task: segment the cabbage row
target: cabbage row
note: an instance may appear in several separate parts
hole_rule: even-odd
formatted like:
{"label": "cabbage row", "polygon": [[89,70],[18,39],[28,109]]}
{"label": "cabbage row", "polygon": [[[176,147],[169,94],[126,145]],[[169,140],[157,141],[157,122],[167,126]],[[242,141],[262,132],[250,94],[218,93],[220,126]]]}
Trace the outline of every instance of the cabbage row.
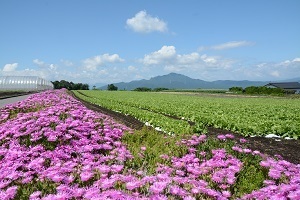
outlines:
{"label": "cabbage row", "polygon": [[[300,137],[300,99],[274,98],[270,98],[228,97],[201,96],[173,94],[141,92],[111,91],[75,91],[75,94],[79,97],[91,102],[101,105],[110,109],[117,110],[126,114],[129,114],[141,119],[145,122],[151,120],[154,126],[157,126],[170,132],[181,133],[187,131],[202,132],[203,128],[209,126],[238,132],[245,136],[257,135],[258,136],[264,136],[270,134],[275,134],[284,137],[288,137],[296,139]],[[184,124],[179,124],[178,120],[172,119],[167,120],[166,115],[184,119]],[[187,120],[194,122],[195,124],[194,129],[189,129],[186,125]],[[149,115],[154,115],[147,118],[142,118]],[[145,110],[148,111],[146,115]]]}

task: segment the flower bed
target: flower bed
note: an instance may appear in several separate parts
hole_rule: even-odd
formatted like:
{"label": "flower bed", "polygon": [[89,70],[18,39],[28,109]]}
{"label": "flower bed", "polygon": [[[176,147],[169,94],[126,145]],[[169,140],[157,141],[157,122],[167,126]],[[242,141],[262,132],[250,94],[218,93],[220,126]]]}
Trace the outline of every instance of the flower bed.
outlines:
{"label": "flower bed", "polygon": [[[135,133],[123,125],[117,123],[109,116],[89,110],[78,101],[74,99],[64,90],[55,90],[32,95],[26,100],[0,109],[0,196],[4,199],[165,199],[221,199],[236,198],[247,199],[256,198],[285,197],[293,199],[300,197],[300,166],[286,161],[265,157],[258,152],[243,148],[242,144],[238,144],[232,141],[232,135],[222,136],[214,140],[208,138],[204,135],[187,136],[176,141],[173,146],[167,143],[173,139],[171,136],[155,136],[158,141],[164,141],[171,150],[164,154],[157,155],[158,148],[167,148],[154,146],[157,142],[153,139],[141,140],[144,136]],[[258,182],[253,186],[246,177],[257,177]],[[180,151],[177,155],[172,150],[176,148]],[[159,163],[150,164],[157,158]],[[135,137],[140,137],[139,144]],[[249,184],[254,188],[249,190]]]}

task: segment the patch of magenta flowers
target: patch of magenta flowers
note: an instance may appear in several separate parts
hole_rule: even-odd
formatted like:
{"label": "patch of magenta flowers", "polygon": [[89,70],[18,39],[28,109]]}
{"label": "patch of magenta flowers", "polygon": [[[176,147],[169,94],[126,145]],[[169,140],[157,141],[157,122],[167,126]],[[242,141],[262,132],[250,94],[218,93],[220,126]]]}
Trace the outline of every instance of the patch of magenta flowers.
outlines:
{"label": "patch of magenta flowers", "polygon": [[[158,164],[155,174],[149,175],[143,171],[136,171],[127,167],[125,162],[129,162],[133,157],[121,140],[125,131],[133,131],[123,125],[118,124],[111,118],[103,114],[94,112],[86,108],[79,102],[67,94],[66,90],[55,90],[32,95],[29,99],[1,108],[0,123],[0,195],[1,199],[15,199],[27,192],[29,199],[167,199],[199,199],[203,198],[222,199],[228,199],[232,197],[230,188],[236,183],[237,176],[243,168],[243,163],[237,158],[230,154],[224,148],[211,150],[211,157],[207,157],[207,152],[198,152],[197,147],[208,140],[205,135],[194,135],[189,139],[181,141],[178,145],[184,145],[188,147],[188,153],[181,157],[161,155],[165,160],[169,160],[172,165]],[[300,199],[300,166],[283,160],[277,160],[270,158],[264,158],[260,165],[268,170],[269,179],[264,181],[264,186],[260,189],[245,195],[240,199],[269,199],[275,197],[279,199]],[[260,155],[259,152],[235,146],[232,149],[238,153]],[[220,135],[219,140],[233,139],[232,135]],[[146,152],[146,147],[141,147],[141,153]],[[16,117],[12,117],[12,113],[16,113]]]}

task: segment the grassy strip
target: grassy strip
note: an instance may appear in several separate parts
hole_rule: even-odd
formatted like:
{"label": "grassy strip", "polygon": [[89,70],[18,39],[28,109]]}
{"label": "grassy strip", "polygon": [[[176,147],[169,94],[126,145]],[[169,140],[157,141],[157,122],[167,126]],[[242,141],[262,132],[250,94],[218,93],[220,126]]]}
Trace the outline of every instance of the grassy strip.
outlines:
{"label": "grassy strip", "polygon": [[172,136],[166,135],[145,127],[141,130],[134,133],[127,133],[122,137],[122,141],[127,147],[134,157],[134,159],[126,163],[126,166],[131,169],[144,171],[147,174],[154,174],[157,166],[157,163],[170,164],[169,160],[164,159],[162,155],[168,155],[169,157],[173,156],[180,157],[187,153],[187,148],[182,146],[176,145],[180,140],[189,136],[185,135]]}
{"label": "grassy strip", "polygon": [[[169,158],[173,157],[182,157],[188,153],[188,147],[183,145],[179,145],[180,141],[185,140],[191,137],[191,135],[166,136],[153,130],[147,129],[146,128],[140,131],[136,131],[134,134],[130,133],[126,133],[122,138],[122,142],[125,143],[132,154],[134,158],[126,163],[126,168],[141,171],[147,175],[151,175],[155,174],[158,164],[158,163],[172,167],[172,164]],[[212,158],[212,151],[216,149],[225,149],[229,156],[233,156],[240,160],[243,164],[242,170],[238,174],[235,183],[230,187],[230,191],[234,198],[237,198],[249,193],[262,187],[263,185],[263,181],[267,179],[268,175],[268,171],[259,165],[262,160],[262,157],[248,153],[244,153],[238,152],[232,149],[237,145],[237,142],[233,140],[225,140],[223,141],[216,138],[208,138],[205,142],[200,144],[195,147],[197,152],[196,154],[200,161],[208,160]],[[212,188],[219,189],[217,185],[212,181],[210,176],[202,175],[201,178],[209,182],[209,183]]]}

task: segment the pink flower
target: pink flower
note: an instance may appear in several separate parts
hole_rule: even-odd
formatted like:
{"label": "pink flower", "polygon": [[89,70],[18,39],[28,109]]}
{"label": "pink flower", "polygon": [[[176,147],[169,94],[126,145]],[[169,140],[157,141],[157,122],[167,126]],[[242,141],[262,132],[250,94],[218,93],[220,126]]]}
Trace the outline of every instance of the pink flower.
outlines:
{"label": "pink flower", "polygon": [[116,179],[113,179],[107,178],[103,180],[101,186],[103,189],[108,189],[114,186],[115,180]]}
{"label": "pink flower", "polygon": [[194,194],[196,194],[200,193],[200,189],[198,188],[192,188],[191,192]]}
{"label": "pink flower", "polygon": [[246,139],[242,138],[240,139],[240,143],[246,143],[248,141]]}
{"label": "pink flower", "polygon": [[94,174],[92,173],[94,172],[88,171],[83,171],[82,173],[81,171],[80,177],[83,182],[86,181],[87,181],[91,178],[92,178]]}
{"label": "pink flower", "polygon": [[230,191],[222,191],[222,195],[227,198],[230,198],[231,196],[231,195]]}
{"label": "pink flower", "polygon": [[225,140],[226,138],[226,136],[221,134],[222,135],[218,135],[217,138],[220,140]]}
{"label": "pink flower", "polygon": [[270,167],[270,163],[267,161],[261,161],[260,164],[262,167]]}
{"label": "pink flower", "polygon": [[11,186],[13,187],[9,187],[6,191],[6,195],[10,198],[8,199],[12,199],[15,195],[17,191],[18,187],[16,186]]}
{"label": "pink flower", "polygon": [[29,198],[30,200],[33,199],[39,198],[42,193],[41,191],[36,191],[32,193]]}
{"label": "pink flower", "polygon": [[124,166],[122,165],[112,165],[111,167],[111,171],[114,172],[118,173],[121,172]]}
{"label": "pink flower", "polygon": [[139,187],[140,187],[141,183],[142,182],[137,181],[133,181],[131,182],[127,182],[126,184],[126,188],[129,190],[133,190]]}
{"label": "pink flower", "polygon": [[186,196],[182,199],[185,200],[195,200],[197,199],[191,196]]}
{"label": "pink flower", "polygon": [[281,172],[278,170],[274,169],[270,169],[268,174],[269,176],[270,177],[274,179],[279,179],[281,176]]}
{"label": "pink flower", "polygon": [[12,182],[9,180],[1,180],[0,185],[0,189],[4,188],[10,184]]}
{"label": "pink flower", "polygon": [[146,149],[145,145],[144,147],[143,145],[141,148],[142,151],[145,151]]}
{"label": "pink flower", "polygon": [[101,165],[96,169],[99,169],[100,172],[105,174],[110,172],[111,170],[109,166],[105,165]]}
{"label": "pink flower", "polygon": [[235,182],[236,178],[234,177],[228,177],[227,179],[227,183],[231,185],[233,185]]}
{"label": "pink flower", "polygon": [[242,153],[243,151],[243,149],[237,146],[233,146],[232,149],[232,150]]}
{"label": "pink flower", "polygon": [[262,182],[266,185],[274,185],[276,183],[272,180],[265,180]]}
{"label": "pink flower", "polygon": [[226,134],[225,137],[228,138],[233,139],[234,137],[234,135],[232,134]]}
{"label": "pink flower", "polygon": [[250,149],[243,149],[243,152],[246,153],[251,153],[253,151]]}
{"label": "pink flower", "polygon": [[97,188],[93,188],[95,187],[87,189],[84,195],[83,194],[84,198],[89,199],[91,199],[98,195],[100,192],[101,191]]}
{"label": "pink flower", "polygon": [[57,183],[62,181],[65,177],[62,175],[58,174],[54,174],[54,175],[50,177],[53,181]]}
{"label": "pink flower", "polygon": [[174,187],[174,185],[170,187],[170,193],[174,195],[183,196],[187,195],[186,194],[186,191],[178,186],[176,184]]}
{"label": "pink flower", "polygon": [[166,187],[168,183],[166,182],[155,182],[154,184],[150,186],[150,191],[155,194],[159,194],[159,193],[163,192],[163,191]]}

